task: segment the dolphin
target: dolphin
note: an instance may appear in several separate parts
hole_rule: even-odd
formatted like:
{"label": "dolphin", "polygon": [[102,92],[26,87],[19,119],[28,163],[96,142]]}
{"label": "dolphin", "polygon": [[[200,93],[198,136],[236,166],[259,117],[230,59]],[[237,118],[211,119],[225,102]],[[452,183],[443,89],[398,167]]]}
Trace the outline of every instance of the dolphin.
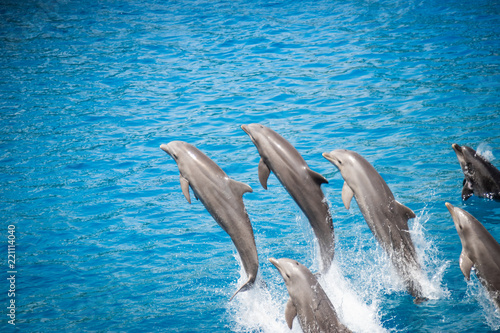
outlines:
{"label": "dolphin", "polygon": [[414,297],[416,304],[427,299],[422,294],[422,287],[416,278],[421,272],[421,268],[417,258],[416,250],[409,234],[408,219],[416,217],[412,210],[395,200],[393,194],[381,176],[369,162],[356,152],[342,149],[338,149],[322,155],[337,167],[345,180],[342,190],[342,201],[348,210],[353,197],[355,197],[361,212],[375,237],[390,257],[398,273],[402,278],[408,292]]}
{"label": "dolphin", "polygon": [[496,200],[500,200],[500,171],[482,156],[473,149],[467,146],[460,146],[457,144],[451,144],[454,150],[464,175],[462,198],[465,201],[474,194],[477,196]]}
{"label": "dolphin", "polygon": [[292,330],[293,320],[297,315],[301,328],[305,333],[326,332],[351,332],[338,318],[334,307],[330,300],[314,275],[310,272],[308,268],[295,260],[283,258],[281,259],[270,258],[269,260],[278,270],[284,279],[290,298],[286,306],[285,312],[285,316],[288,327]]}
{"label": "dolphin", "polygon": [[295,201],[308,219],[318,240],[322,261],[322,271],[327,271],[331,264],[334,254],[334,231],[331,214],[320,185],[328,182],[325,177],[310,169],[301,155],[287,140],[271,129],[259,124],[241,125],[241,127],[249,136],[257,148],[261,158],[258,167],[258,177],[263,188],[267,190],[267,181],[271,171],[275,174],[278,179]]}
{"label": "dolphin", "polygon": [[181,189],[187,201],[191,203],[189,188],[190,186],[196,198],[200,200],[215,220],[231,238],[239,254],[248,279],[234,294],[231,299],[240,291],[246,290],[254,284],[259,267],[258,256],[252,226],[244,205],[242,195],[247,192],[252,192],[251,187],[244,183],[233,180],[214,162],[197,148],[188,143],[180,141],[173,141],[165,145],[161,144],[160,148],[170,155],[175,161],[179,167]]}
{"label": "dolphin", "polygon": [[469,280],[471,269],[474,265],[476,273],[483,285],[488,291],[498,309],[500,309],[500,245],[480,222],[469,213],[447,202],[445,204],[449,211],[452,217],[462,245],[462,251],[460,255],[460,268],[465,277]]}

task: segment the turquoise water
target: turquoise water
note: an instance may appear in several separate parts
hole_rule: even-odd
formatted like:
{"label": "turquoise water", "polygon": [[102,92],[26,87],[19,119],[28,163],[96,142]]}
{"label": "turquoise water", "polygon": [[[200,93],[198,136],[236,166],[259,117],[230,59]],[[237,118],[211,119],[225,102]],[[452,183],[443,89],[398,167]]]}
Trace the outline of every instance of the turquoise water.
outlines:
{"label": "turquoise water", "polygon": [[[480,220],[496,239],[500,241],[500,203],[474,197],[461,202],[462,174],[451,143],[476,147],[500,168],[500,5],[494,1],[213,1],[8,1],[0,2],[0,187],[2,279],[0,286],[1,329],[29,332],[81,331],[160,332],[288,332],[283,313],[288,296],[282,279],[267,258],[293,257],[314,271],[318,269],[318,250],[309,223],[273,174],[265,191],[257,178],[258,152],[239,125],[258,122],[275,129],[298,149],[312,169],[324,175],[330,182],[322,186],[332,213],[336,236],[336,257],[332,269],[320,280],[344,323],[355,332],[486,332],[500,329],[500,315],[486,299],[477,277],[467,283],[457,264],[462,246],[444,202],[464,208]],[[346,211],[341,200],[342,176],[321,154],[339,147],[357,151],[376,167],[399,201],[417,213],[409,226],[425,271],[425,292],[431,300],[415,306],[370,231],[355,203]],[[232,178],[249,184],[254,191],[243,196],[253,226],[260,263],[259,280],[266,284],[228,300],[245,278],[234,245],[198,200],[188,205],[180,189],[177,165],[159,146],[174,140],[188,141],[206,153]],[[15,297],[8,296],[8,225],[15,225]],[[15,326],[8,324],[7,307],[15,299]],[[296,321],[292,332],[301,332]]]}

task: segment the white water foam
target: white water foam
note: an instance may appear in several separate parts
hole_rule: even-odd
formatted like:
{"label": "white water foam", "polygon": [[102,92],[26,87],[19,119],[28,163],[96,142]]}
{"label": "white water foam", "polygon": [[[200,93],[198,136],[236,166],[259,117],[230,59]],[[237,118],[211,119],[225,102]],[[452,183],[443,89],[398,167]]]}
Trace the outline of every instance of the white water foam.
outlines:
{"label": "white water foam", "polygon": [[[230,329],[234,332],[255,332],[270,333],[275,332],[280,333],[297,332],[301,332],[300,326],[296,320],[291,331],[288,327],[285,320],[284,310],[288,297],[287,291],[277,287],[275,280],[271,281],[266,285],[262,282],[260,275],[254,287],[244,292],[240,292],[232,301],[228,303],[227,308],[233,322]],[[240,278],[236,285],[240,285],[247,280],[246,274],[242,268],[240,271]]]}
{"label": "white water foam", "polygon": [[[359,224],[351,231],[357,235],[354,245],[345,246],[341,237],[336,237],[336,254],[330,270],[318,278],[320,283],[334,306],[341,322],[354,332],[387,332],[381,320],[383,313],[381,307],[382,299],[388,294],[399,293],[403,294],[407,291],[384,250],[376,243],[373,234],[361,231],[367,226]],[[285,306],[289,297],[283,280],[276,269],[269,267],[265,269],[274,269],[272,281],[266,281],[267,287],[257,281],[255,288],[240,293],[226,306],[232,322],[231,330],[237,332],[302,332],[296,318],[290,331],[285,321]],[[439,258],[438,251],[431,240],[427,237],[424,225],[429,219],[428,213],[423,211],[413,221],[410,231],[423,271],[419,281],[423,287],[424,296],[430,299],[449,298],[450,292],[442,284],[444,273],[449,263]],[[314,261],[310,270],[314,273],[320,265],[320,256],[318,246],[314,243]],[[246,274],[241,267],[239,280],[234,288],[246,282]]]}
{"label": "white water foam", "polygon": [[[235,324],[230,328],[236,332],[284,332],[302,332],[296,317],[291,331],[285,321],[285,306],[289,297],[281,276],[277,276],[279,280],[270,282],[267,287],[258,284],[253,288],[236,296],[228,305],[228,310]],[[357,291],[343,275],[338,265],[334,262],[330,270],[318,279],[320,283],[335,307],[339,319],[354,332],[385,332],[380,322],[377,308],[378,302],[367,305]],[[241,277],[238,283],[244,283],[246,279]],[[282,283],[281,287],[274,283]]]}
{"label": "white water foam", "polygon": [[422,286],[424,295],[429,299],[435,299],[448,298],[452,295],[449,290],[442,283],[445,271],[449,267],[450,263],[442,259],[440,259],[438,250],[426,234],[424,226],[429,220],[430,216],[425,209],[417,215],[410,227],[410,234],[416,249],[419,261],[421,265],[424,274],[420,276],[418,280]]}
{"label": "white water foam", "polygon": [[341,268],[335,260],[326,275],[320,277],[319,281],[335,308],[340,321],[344,323],[348,328],[355,332],[383,332],[387,331],[382,326],[380,319],[378,308],[379,302],[377,298],[371,299],[369,305],[366,301],[367,291],[366,287],[356,288],[344,275]]}
{"label": "white water foam", "polygon": [[466,296],[475,300],[480,306],[482,308],[485,322],[490,328],[493,331],[500,330],[500,310],[496,307],[491,298],[488,291],[486,289],[481,283],[475,274],[471,274],[471,277],[469,281],[467,281],[467,289]]}
{"label": "white water foam", "polygon": [[490,162],[494,161],[495,159],[494,155],[493,154],[492,149],[488,144],[483,142],[484,143],[480,143],[476,150],[476,152]]}

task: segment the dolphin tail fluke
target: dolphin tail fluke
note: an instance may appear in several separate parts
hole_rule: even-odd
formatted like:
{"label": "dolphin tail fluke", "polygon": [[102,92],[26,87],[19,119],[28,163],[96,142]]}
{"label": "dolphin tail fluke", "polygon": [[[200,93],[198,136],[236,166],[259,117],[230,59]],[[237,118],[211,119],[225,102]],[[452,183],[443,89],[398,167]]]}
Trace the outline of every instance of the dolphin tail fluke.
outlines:
{"label": "dolphin tail fluke", "polygon": [[229,301],[231,301],[236,295],[237,294],[241,291],[246,291],[253,287],[255,280],[255,278],[251,277],[250,277],[245,284],[242,285],[233,295],[230,299]]}
{"label": "dolphin tail fluke", "polygon": [[428,298],[422,296],[418,296],[416,297],[415,297],[413,301],[414,301],[415,304],[420,304],[429,300]]}

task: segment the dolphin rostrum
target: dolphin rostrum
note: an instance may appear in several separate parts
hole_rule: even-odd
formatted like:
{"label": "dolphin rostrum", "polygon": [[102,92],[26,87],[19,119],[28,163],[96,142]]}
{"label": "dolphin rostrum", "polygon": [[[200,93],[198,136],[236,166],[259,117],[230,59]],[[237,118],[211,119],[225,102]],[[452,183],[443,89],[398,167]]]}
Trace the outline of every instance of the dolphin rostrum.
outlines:
{"label": "dolphin rostrum", "polygon": [[271,129],[259,124],[241,125],[241,127],[249,136],[256,147],[261,157],[258,167],[258,174],[259,180],[264,189],[267,189],[267,181],[271,171],[275,174],[278,179],[295,201],[308,219],[318,240],[322,261],[322,271],[327,271],[331,264],[334,254],[334,232],[331,214],[320,185],[328,182],[325,177],[310,169],[301,155],[287,140]]}
{"label": "dolphin rostrum", "polygon": [[180,141],[173,141],[166,145],[162,144],[160,148],[170,155],[179,166],[181,189],[188,202],[191,203],[189,187],[193,190],[196,198],[200,200],[215,220],[231,238],[238,252],[248,278],[247,282],[240,287],[231,298],[231,299],[240,291],[247,290],[255,281],[259,267],[257,250],[252,226],[244,205],[242,195],[247,192],[252,192],[251,187],[244,183],[233,180],[214,162],[197,148],[188,143]]}
{"label": "dolphin rostrum", "polygon": [[426,299],[422,294],[422,288],[416,277],[421,274],[421,268],[417,258],[416,250],[410,236],[408,225],[408,219],[415,218],[414,212],[397,201],[385,181],[369,162],[356,152],[342,149],[338,149],[322,155],[337,167],[345,181],[342,190],[342,200],[346,208],[349,209],[351,200],[355,197],[360,210],[372,232],[391,259],[398,273],[402,277],[406,288],[411,295],[415,297],[415,303],[421,302]]}
{"label": "dolphin rostrum", "polygon": [[496,168],[487,160],[473,149],[467,146],[460,146],[456,143],[452,145],[464,175],[462,198],[465,201],[474,194],[477,196],[496,200],[500,200],[500,171]]}
{"label": "dolphin rostrum", "polygon": [[314,275],[303,265],[295,260],[283,258],[279,259],[270,258],[269,261],[277,268],[284,280],[290,297],[286,306],[285,313],[286,322],[290,329],[292,328],[293,320],[297,315],[301,328],[305,333],[328,332],[351,332],[338,318],[334,307],[330,300]]}
{"label": "dolphin rostrum", "polygon": [[462,250],[459,261],[461,271],[469,281],[471,269],[474,265],[478,277],[482,284],[487,289],[498,309],[500,309],[500,245],[480,222],[469,213],[459,207],[455,207],[449,203],[445,203],[452,217],[462,245]]}

